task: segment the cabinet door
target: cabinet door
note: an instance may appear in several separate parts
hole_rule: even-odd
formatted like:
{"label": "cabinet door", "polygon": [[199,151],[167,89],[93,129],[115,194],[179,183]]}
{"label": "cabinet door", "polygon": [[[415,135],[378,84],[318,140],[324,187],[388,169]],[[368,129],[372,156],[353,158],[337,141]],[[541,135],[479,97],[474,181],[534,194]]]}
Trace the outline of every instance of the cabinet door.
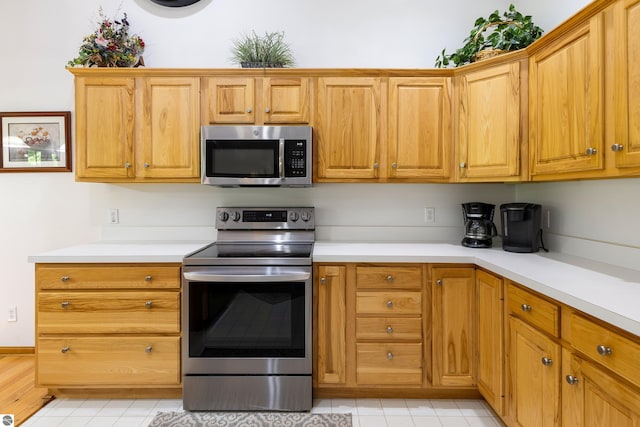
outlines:
{"label": "cabinet door", "polygon": [[380,132],[381,84],[379,78],[351,78],[327,77],[318,79],[317,144],[317,178],[338,179],[370,179],[378,177]]}
{"label": "cabinet door", "polygon": [[276,124],[279,123],[309,123],[309,78],[288,77],[268,77],[263,79],[264,122]]}
{"label": "cabinet door", "polygon": [[317,272],[318,281],[317,286],[317,321],[314,328],[317,334],[316,344],[317,378],[318,385],[328,384],[332,385],[345,383],[346,379],[346,266],[319,266]]}
{"label": "cabinet door", "polygon": [[533,178],[539,175],[575,172],[585,172],[575,177],[589,176],[586,172],[599,170],[603,169],[604,137],[604,111],[603,80],[604,30],[603,17],[600,13],[574,31],[543,50],[534,54],[530,61],[530,115],[531,173]]}
{"label": "cabinet door", "polygon": [[143,102],[144,108],[138,109],[141,116],[139,127],[141,131],[140,138],[140,153],[137,157],[136,168],[138,175],[144,178],[200,178],[199,104],[200,98],[198,78],[182,77],[150,77],[144,79]]}
{"label": "cabinet door", "polygon": [[565,349],[563,353],[562,412],[562,425],[580,427],[598,427],[605,426],[628,427],[637,427],[640,423],[640,390],[623,384],[606,373],[595,365],[575,356]]}
{"label": "cabinet door", "polygon": [[433,383],[437,386],[471,386],[475,384],[474,346],[475,342],[475,295],[474,268],[470,267],[446,268],[437,267],[432,269],[433,313],[433,346]]}
{"label": "cabinet door", "polygon": [[509,321],[510,336],[509,357],[510,361],[509,390],[509,401],[508,416],[511,421],[510,425],[519,426],[544,427],[560,425],[560,372],[561,359],[560,346],[549,338],[518,319],[510,316]]}
{"label": "cabinet door", "polygon": [[389,78],[389,114],[388,165],[387,175],[391,178],[448,178],[450,166],[451,134],[451,79],[444,77],[435,77],[431,78]]}
{"label": "cabinet door", "polygon": [[615,150],[615,162],[617,167],[635,167],[640,166],[640,102],[640,55],[640,39],[638,35],[640,28],[640,0],[621,0],[614,5],[614,23],[613,27],[614,35],[614,66],[612,72],[614,80],[615,94],[615,145],[610,148]]}
{"label": "cabinet door", "polygon": [[205,80],[205,101],[208,109],[207,116],[210,123],[215,124],[228,124],[232,123],[239,124],[253,124],[255,121],[255,79],[252,77],[245,78],[239,77],[213,77]]}
{"label": "cabinet door", "polygon": [[126,178],[134,176],[133,164],[134,130],[134,100],[135,82],[133,78],[95,78],[77,77],[75,81],[76,129],[76,178],[80,180],[84,178]]}
{"label": "cabinet door", "polygon": [[499,415],[504,415],[504,316],[503,279],[481,270],[476,270],[476,296],[477,312],[476,316],[477,338],[477,381],[478,389],[485,399]]}
{"label": "cabinet door", "polygon": [[460,181],[475,181],[497,179],[502,181],[521,177],[520,154],[522,142],[521,121],[526,120],[521,114],[521,95],[520,60],[469,73],[460,77],[459,83],[458,148],[458,164]]}

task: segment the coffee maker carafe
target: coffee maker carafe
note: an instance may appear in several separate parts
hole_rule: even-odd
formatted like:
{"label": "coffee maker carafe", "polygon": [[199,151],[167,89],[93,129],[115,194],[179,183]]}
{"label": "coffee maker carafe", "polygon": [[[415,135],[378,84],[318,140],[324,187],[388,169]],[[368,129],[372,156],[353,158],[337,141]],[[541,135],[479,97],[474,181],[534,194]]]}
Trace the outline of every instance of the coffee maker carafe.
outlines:
{"label": "coffee maker carafe", "polygon": [[497,229],[493,222],[493,218],[495,205],[477,202],[472,202],[468,203],[463,203],[462,207],[465,231],[461,244],[466,247],[477,248],[488,248],[492,247],[492,238],[497,235]]}

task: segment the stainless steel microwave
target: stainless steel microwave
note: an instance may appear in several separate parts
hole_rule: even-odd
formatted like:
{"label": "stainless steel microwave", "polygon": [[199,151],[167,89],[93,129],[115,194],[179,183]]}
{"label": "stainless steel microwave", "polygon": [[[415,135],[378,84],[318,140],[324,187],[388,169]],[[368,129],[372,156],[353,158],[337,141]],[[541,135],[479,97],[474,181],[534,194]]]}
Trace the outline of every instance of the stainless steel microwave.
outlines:
{"label": "stainless steel microwave", "polygon": [[201,127],[201,144],[202,184],[228,187],[251,186],[307,187],[312,185],[312,128],[308,126],[246,126],[210,125]]}

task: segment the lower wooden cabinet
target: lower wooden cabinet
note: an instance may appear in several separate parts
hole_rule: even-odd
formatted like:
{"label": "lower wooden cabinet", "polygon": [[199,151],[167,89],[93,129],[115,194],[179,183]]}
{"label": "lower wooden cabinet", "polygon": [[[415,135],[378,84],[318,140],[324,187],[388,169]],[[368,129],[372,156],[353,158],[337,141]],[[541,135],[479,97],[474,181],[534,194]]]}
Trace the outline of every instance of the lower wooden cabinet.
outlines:
{"label": "lower wooden cabinet", "polygon": [[181,387],[180,350],[181,335],[180,318],[180,264],[36,264],[36,385],[58,390],[75,389],[122,389],[118,396],[141,396],[140,389],[149,388],[175,390]]}

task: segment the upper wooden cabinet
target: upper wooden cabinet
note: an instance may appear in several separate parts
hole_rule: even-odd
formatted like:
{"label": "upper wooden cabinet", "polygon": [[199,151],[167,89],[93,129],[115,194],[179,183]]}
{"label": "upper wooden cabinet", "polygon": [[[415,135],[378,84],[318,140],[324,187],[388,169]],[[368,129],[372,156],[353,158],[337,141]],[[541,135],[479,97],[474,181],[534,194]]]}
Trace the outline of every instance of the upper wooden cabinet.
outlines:
{"label": "upper wooden cabinet", "polygon": [[[615,166],[619,168],[640,167],[640,101],[640,55],[640,38],[638,34],[640,30],[640,0],[620,0],[613,7],[613,32],[614,60],[610,63],[613,67],[606,69],[613,74],[614,95],[615,139],[608,148],[615,152]],[[623,170],[621,174],[627,174],[627,170]]]}
{"label": "upper wooden cabinet", "polygon": [[318,79],[316,122],[314,135],[317,157],[316,175],[320,179],[344,180],[361,179],[373,179],[378,177],[380,168],[381,112],[381,79],[365,77],[322,77]]}
{"label": "upper wooden cabinet", "polygon": [[590,18],[573,30],[533,54],[530,59],[530,82],[529,86],[530,116],[530,159],[532,180],[544,175],[565,174],[571,172],[586,172],[603,169],[604,165],[604,50],[605,46],[604,25],[604,14],[601,12]]}
{"label": "upper wooden cabinet", "polygon": [[458,135],[456,143],[456,177],[458,182],[519,181],[528,179],[527,150],[527,78],[528,74],[526,58],[522,59],[523,53],[519,53],[516,57],[508,62],[486,67],[480,64],[461,70],[461,74],[456,77],[457,97],[457,115]]}
{"label": "upper wooden cabinet", "polygon": [[206,122],[212,124],[304,124],[309,123],[310,91],[309,78],[303,77],[226,77],[222,76],[203,78],[203,87],[205,95],[203,99]]}
{"label": "upper wooden cabinet", "polygon": [[199,79],[191,77],[151,77],[139,78],[124,76],[111,76],[97,74],[96,76],[77,75],[75,82],[76,106],[76,180],[81,181],[124,182],[198,182],[200,177],[199,148]]}
{"label": "upper wooden cabinet", "polygon": [[389,78],[388,125],[389,130],[387,143],[388,149],[387,176],[390,178],[427,179],[445,179],[449,177],[451,154],[451,103],[452,83],[449,77],[413,77],[401,78]]}

